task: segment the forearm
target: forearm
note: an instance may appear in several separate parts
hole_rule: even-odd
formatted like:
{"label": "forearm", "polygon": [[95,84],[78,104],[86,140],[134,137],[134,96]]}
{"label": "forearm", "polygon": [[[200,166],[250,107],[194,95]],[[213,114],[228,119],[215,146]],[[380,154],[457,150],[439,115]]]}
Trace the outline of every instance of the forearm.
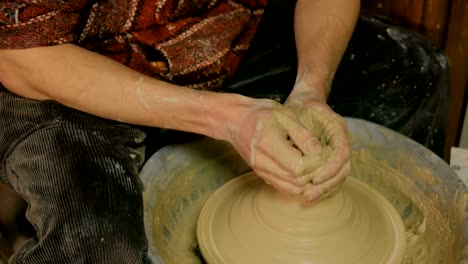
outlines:
{"label": "forearm", "polygon": [[[300,86],[316,89],[326,98],[328,95],[330,85],[342,56],[354,29],[359,12],[360,0],[298,0],[295,13],[295,31],[298,59],[298,82],[304,81],[306,85]],[[293,92],[301,92],[300,87]]]}
{"label": "forearm", "polygon": [[0,80],[7,89],[23,97],[42,100],[50,99],[75,109],[105,118],[133,124],[167,128],[198,133],[213,137],[219,137],[217,129],[223,121],[223,113],[218,109],[224,109],[226,104],[235,103],[238,97],[209,92],[196,91],[151,78],[130,69],[110,59],[73,45],[58,46],[19,50],[0,50]]}

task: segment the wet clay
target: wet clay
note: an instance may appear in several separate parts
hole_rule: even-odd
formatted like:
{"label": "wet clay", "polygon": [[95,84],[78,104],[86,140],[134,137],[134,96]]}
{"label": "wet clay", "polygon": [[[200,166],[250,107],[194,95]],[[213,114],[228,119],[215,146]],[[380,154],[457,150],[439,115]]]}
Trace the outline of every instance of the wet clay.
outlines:
{"label": "wet clay", "polygon": [[212,195],[203,208],[198,223],[198,239],[203,255],[208,263],[244,263],[248,264],[275,263],[326,263],[330,264],[347,263],[376,264],[381,263],[400,264],[404,256],[406,245],[405,231],[402,220],[397,212],[386,199],[364,183],[352,178],[347,180],[336,194],[313,205],[304,201],[297,196],[286,196],[265,183],[252,172],[229,182]]}
{"label": "wet clay", "polygon": [[[367,183],[384,196],[400,214],[406,228],[407,250],[402,264],[425,263],[435,263],[452,264],[459,263],[462,254],[456,253],[458,247],[457,243],[462,233],[461,226],[452,224],[456,222],[463,222],[463,209],[467,200],[466,194],[460,192],[454,196],[460,196],[457,202],[451,201],[444,206],[444,210],[449,210],[448,218],[435,206],[442,201],[443,193],[448,191],[446,188],[437,193],[429,189],[440,184],[438,176],[431,173],[430,166],[424,167],[412,166],[408,164],[415,164],[419,154],[402,152],[400,156],[400,168],[391,168],[386,161],[379,161],[374,158],[369,151],[360,151],[353,154],[353,177]],[[424,189],[415,183],[420,181],[424,182]],[[404,172],[410,174],[412,178],[407,177],[402,173],[405,167]],[[383,154],[379,152],[374,152],[374,156]]]}
{"label": "wet clay", "polygon": [[[462,241],[463,208],[466,204],[467,197],[461,191],[445,204],[438,205],[444,200],[442,192],[437,193],[430,190],[429,185],[438,186],[439,176],[430,171],[429,165],[423,167],[415,166],[415,158],[420,154],[402,152],[394,156],[388,156],[389,151],[371,148],[367,150],[353,152],[353,172],[351,176],[371,186],[386,198],[398,212],[402,219],[406,230],[407,249],[402,264],[425,263],[434,263],[453,264],[458,263],[463,254],[460,250]],[[188,166],[179,166],[167,176],[153,178],[158,183],[153,183],[152,188],[145,191],[144,195],[149,232],[148,236],[151,246],[150,250],[160,263],[168,264],[191,263],[205,263],[198,250],[196,231],[197,219],[206,200],[225,183],[246,171],[247,167],[231,148],[221,148],[215,151],[210,149],[215,145],[207,144],[202,147],[204,154],[213,152],[212,156],[200,159]],[[420,180],[424,181],[427,191],[416,182]],[[390,166],[383,158],[390,160],[395,159],[391,164],[400,164]],[[337,247],[333,253],[339,252],[342,248]],[[171,151],[167,159],[174,157]]]}

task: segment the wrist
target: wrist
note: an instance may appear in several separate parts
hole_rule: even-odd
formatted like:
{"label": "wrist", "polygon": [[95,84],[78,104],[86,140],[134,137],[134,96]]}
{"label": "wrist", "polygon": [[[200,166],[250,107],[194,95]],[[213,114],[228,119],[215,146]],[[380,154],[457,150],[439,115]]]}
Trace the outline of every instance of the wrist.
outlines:
{"label": "wrist", "polygon": [[218,95],[218,99],[215,106],[211,107],[209,115],[212,117],[213,130],[214,134],[212,137],[222,140],[231,141],[235,138],[235,135],[240,133],[244,129],[248,129],[252,127],[243,127],[253,125],[251,124],[246,124],[245,121],[251,118],[251,115],[260,111],[270,111],[277,107],[282,107],[281,104],[269,99],[257,99],[237,94],[219,93]]}
{"label": "wrist", "polygon": [[298,74],[294,88],[289,97],[287,101],[305,100],[312,99],[319,100],[326,103],[330,89],[332,77],[332,74],[330,74],[325,70],[315,66],[313,70],[311,70],[307,67],[304,67]]}
{"label": "wrist", "polygon": [[210,129],[210,134],[207,135],[211,137],[220,140],[229,140],[231,136],[233,124],[235,124],[241,112],[239,109],[244,105],[248,104],[248,102],[254,99],[237,94],[229,93],[213,93],[212,99],[205,109],[207,110],[206,116],[208,117]]}

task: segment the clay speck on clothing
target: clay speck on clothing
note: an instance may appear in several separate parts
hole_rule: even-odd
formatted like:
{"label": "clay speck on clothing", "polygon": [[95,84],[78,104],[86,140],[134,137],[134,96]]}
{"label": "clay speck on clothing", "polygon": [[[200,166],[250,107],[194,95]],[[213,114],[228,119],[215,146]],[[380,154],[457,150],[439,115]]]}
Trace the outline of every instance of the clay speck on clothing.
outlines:
{"label": "clay speck on clothing", "polygon": [[142,87],[141,86],[145,79],[145,77],[140,77],[138,81],[135,84],[135,91],[137,99],[145,109],[149,109],[150,107],[149,103],[147,101],[147,96]]}
{"label": "clay speck on clothing", "polygon": [[386,30],[388,35],[400,45],[403,49],[407,49],[407,47],[404,41],[407,37],[407,35],[404,35],[400,32],[394,29],[390,28],[389,28]]}

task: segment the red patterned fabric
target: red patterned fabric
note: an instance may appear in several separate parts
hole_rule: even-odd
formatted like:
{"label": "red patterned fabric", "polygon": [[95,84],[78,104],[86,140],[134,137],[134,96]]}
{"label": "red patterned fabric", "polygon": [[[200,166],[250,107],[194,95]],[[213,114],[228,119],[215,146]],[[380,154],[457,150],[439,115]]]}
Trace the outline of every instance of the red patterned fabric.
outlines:
{"label": "red patterned fabric", "polygon": [[107,56],[147,75],[196,89],[215,89],[220,87],[225,79],[234,73],[254,34],[262,15],[267,0],[0,0],[0,49],[48,46],[66,43],[72,43]]}

